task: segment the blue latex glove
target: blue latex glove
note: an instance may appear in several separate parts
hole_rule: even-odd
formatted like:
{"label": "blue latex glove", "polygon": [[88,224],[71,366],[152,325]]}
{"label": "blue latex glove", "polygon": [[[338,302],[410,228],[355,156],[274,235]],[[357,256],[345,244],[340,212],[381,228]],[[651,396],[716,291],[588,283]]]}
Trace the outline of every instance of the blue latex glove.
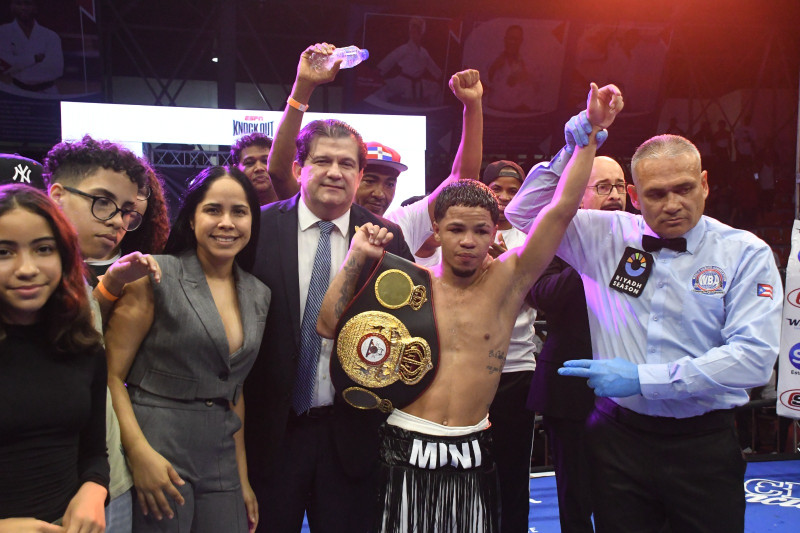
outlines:
{"label": "blue latex glove", "polygon": [[[589,141],[589,136],[592,130],[592,126],[588,119],[586,111],[585,110],[574,116],[565,124],[565,131],[566,149],[567,153],[572,154],[576,146],[584,147],[588,145]],[[608,134],[607,130],[602,130],[597,133],[597,143],[599,148],[607,138]]]}
{"label": "blue latex glove", "polygon": [[559,375],[589,378],[588,385],[593,388],[596,395],[603,397],[626,397],[641,394],[641,386],[639,381],[637,365],[621,358],[615,358],[610,360],[568,360],[558,371]]}

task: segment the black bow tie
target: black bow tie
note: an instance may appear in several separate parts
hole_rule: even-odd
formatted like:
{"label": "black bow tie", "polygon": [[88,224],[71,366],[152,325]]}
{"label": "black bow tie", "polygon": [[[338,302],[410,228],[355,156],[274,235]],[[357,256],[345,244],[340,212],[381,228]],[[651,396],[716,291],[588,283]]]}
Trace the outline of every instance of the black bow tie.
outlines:
{"label": "black bow tie", "polygon": [[647,235],[642,235],[642,245],[645,251],[650,252],[656,251],[662,248],[668,248],[678,252],[684,252],[687,250],[686,239],[682,237],[674,238],[660,238]]}

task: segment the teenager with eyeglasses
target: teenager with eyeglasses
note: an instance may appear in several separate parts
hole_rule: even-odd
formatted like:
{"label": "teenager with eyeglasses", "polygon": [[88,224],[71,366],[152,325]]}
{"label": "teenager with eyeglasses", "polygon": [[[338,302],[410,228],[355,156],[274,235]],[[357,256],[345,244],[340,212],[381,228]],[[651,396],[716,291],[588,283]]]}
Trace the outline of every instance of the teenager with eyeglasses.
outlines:
{"label": "teenager with eyeglasses", "polygon": [[162,252],[166,243],[170,229],[170,223],[167,205],[164,195],[164,187],[160,178],[156,173],[145,161],[141,162],[146,168],[147,184],[138,190],[134,210],[141,214],[141,222],[135,231],[120,227],[117,232],[118,238],[118,243],[105,257],[94,259],[88,259],[87,263],[93,274],[98,277],[104,275],[110,266],[123,256],[135,252],[140,252],[144,254],[158,254]]}
{"label": "teenager with eyeglasses", "polygon": [[[142,220],[141,212],[137,210],[137,201],[147,184],[147,167],[138,157],[123,147],[108,141],[94,139],[87,135],[79,141],[58,143],[46,155],[44,176],[50,198],[57,204],[75,228],[82,258],[88,261],[108,256],[119,243],[125,231],[135,233]],[[109,395],[106,422],[106,434],[111,472],[111,482],[109,488],[110,503],[106,508],[106,533],[130,533],[132,516],[132,478],[120,450],[119,425],[112,408]],[[95,275],[87,280],[87,289],[93,290],[95,326],[102,332],[102,324],[127,283],[152,273],[155,280],[160,280],[160,271],[154,258],[135,251],[116,260],[99,280]]]}

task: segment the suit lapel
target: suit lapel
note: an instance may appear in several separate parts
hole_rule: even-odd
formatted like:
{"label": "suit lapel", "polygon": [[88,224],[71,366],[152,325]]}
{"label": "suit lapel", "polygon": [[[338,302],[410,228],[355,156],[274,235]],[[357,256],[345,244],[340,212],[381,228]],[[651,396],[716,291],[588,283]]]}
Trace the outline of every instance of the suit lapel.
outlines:
{"label": "suit lapel", "polygon": [[354,231],[356,226],[360,226],[367,222],[368,222],[357,209],[355,204],[351,206],[349,223],[347,239],[348,247],[354,235]]}
{"label": "suit lapel", "polygon": [[185,295],[197,314],[200,321],[217,350],[218,353],[229,367],[229,348],[223,324],[201,266],[195,253],[189,253],[181,256],[182,272],[180,282]]}
{"label": "suit lapel", "polygon": [[263,330],[257,330],[256,326],[257,316],[253,309],[256,309],[255,294],[252,278],[245,276],[245,272],[235,263],[236,285],[239,310],[242,322],[243,332],[243,340],[242,349],[238,351],[239,355],[244,354],[253,347],[257,348],[260,343]]}
{"label": "suit lapel", "polygon": [[286,293],[286,300],[289,310],[289,316],[292,328],[293,337],[299,350],[300,336],[300,307],[298,261],[298,208],[299,194],[285,203],[278,213],[277,222],[277,235],[278,249],[275,259],[280,265],[283,283],[283,289]]}

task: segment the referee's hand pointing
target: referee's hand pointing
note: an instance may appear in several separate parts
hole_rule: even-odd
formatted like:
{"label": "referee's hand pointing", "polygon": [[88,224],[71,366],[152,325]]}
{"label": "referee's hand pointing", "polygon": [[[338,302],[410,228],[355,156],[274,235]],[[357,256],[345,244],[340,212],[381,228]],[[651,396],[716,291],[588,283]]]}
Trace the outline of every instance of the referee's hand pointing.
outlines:
{"label": "referee's hand pointing", "polygon": [[621,358],[607,360],[569,360],[557,371],[561,375],[588,378],[587,384],[592,388],[597,396],[606,397],[624,397],[636,395],[641,393],[641,387],[638,375],[638,369],[637,365]]}

